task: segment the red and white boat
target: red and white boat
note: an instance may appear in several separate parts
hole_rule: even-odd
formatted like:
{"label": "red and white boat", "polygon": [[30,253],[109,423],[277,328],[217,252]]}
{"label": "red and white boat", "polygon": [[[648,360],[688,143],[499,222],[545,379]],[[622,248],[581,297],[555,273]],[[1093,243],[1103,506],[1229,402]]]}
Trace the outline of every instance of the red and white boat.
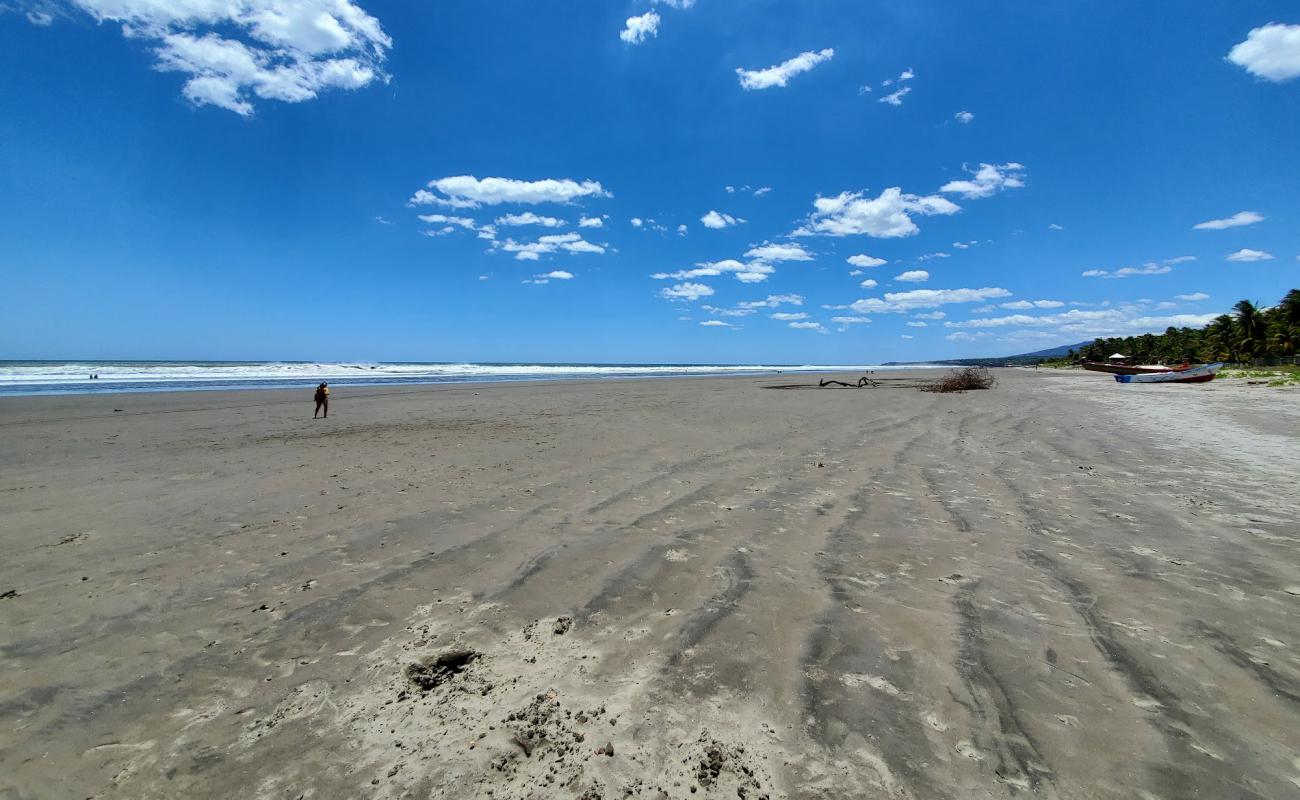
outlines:
{"label": "red and white boat", "polygon": [[1140,374],[1115,374],[1115,381],[1122,383],[1198,383],[1212,381],[1219,370],[1225,365],[1221,362],[1210,364],[1185,367],[1166,371]]}

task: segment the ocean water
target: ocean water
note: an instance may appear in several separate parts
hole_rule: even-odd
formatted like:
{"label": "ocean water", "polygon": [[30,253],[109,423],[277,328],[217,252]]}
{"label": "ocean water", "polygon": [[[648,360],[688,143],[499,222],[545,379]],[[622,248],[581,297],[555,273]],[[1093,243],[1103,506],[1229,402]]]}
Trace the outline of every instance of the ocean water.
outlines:
{"label": "ocean water", "polygon": [[333,385],[381,386],[386,385],[573,379],[666,377],[789,373],[793,372],[891,370],[905,367],[825,365],[726,365],[626,364],[421,363],[280,362],[0,361],[0,395],[88,394],[95,393],[310,387],[324,380]]}

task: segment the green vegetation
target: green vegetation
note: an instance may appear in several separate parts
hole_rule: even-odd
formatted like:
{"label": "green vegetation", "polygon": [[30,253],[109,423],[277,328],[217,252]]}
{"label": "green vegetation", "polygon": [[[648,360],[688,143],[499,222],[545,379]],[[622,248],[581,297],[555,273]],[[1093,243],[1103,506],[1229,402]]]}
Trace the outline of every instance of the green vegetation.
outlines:
{"label": "green vegetation", "polygon": [[[1067,363],[1078,360],[1105,361],[1113,353],[1122,353],[1137,363],[1230,362],[1248,362],[1252,360],[1291,357],[1300,353],[1300,290],[1293,289],[1273,308],[1262,308],[1246,299],[1235,304],[1233,314],[1222,314],[1202,329],[1168,327],[1163,335],[1147,334],[1138,337],[1100,338],[1072,352],[1063,360]],[[1268,378],[1300,382],[1294,372],[1269,373]]]}
{"label": "green vegetation", "polygon": [[1269,387],[1300,386],[1300,365],[1280,365],[1267,367],[1254,367],[1238,369],[1224,369],[1219,376],[1223,378],[1240,378],[1255,381],[1266,381]]}

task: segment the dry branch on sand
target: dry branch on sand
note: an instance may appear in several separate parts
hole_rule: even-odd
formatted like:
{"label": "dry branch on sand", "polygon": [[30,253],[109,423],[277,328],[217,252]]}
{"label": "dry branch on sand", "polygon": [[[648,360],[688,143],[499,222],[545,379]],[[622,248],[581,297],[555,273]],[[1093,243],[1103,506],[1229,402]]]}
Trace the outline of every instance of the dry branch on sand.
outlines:
{"label": "dry branch on sand", "polygon": [[989,389],[996,385],[996,379],[988,369],[970,367],[953,371],[943,378],[931,384],[921,387],[922,391],[942,393],[964,392],[970,390],[976,390]]}

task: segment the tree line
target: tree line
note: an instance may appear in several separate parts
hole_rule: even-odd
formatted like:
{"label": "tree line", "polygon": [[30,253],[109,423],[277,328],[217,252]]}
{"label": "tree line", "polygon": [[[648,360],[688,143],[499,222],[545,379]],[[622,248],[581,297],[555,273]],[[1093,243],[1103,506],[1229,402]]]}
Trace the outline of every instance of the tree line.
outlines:
{"label": "tree line", "polygon": [[1233,313],[1220,315],[1202,329],[1168,327],[1164,333],[1112,338],[1100,338],[1070,354],[1070,360],[1105,361],[1111,354],[1121,353],[1138,363],[1235,362],[1295,356],[1300,348],[1300,290],[1292,288],[1276,306],[1264,308],[1248,300],[1241,300],[1233,308]]}

